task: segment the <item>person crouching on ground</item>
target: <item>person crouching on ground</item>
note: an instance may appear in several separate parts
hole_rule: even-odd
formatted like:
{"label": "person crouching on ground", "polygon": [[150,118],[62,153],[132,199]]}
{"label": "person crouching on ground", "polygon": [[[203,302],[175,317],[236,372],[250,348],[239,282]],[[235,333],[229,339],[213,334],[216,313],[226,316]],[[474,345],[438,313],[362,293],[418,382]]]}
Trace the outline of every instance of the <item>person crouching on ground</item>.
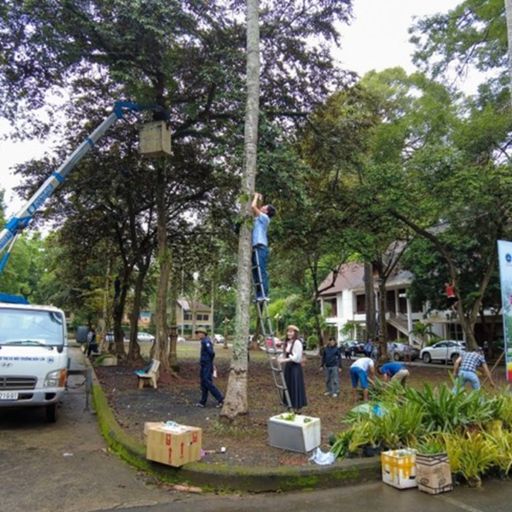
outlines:
{"label": "person crouching on ground", "polygon": [[195,332],[199,337],[201,345],[200,360],[200,377],[201,399],[195,406],[204,408],[206,405],[209,391],[217,401],[217,407],[219,408],[223,406],[224,396],[213,383],[214,360],[215,354],[213,344],[208,336],[205,328],[197,328]]}
{"label": "person crouching on ground", "polygon": [[459,389],[464,387],[466,383],[470,383],[472,388],[477,391],[481,386],[477,372],[478,368],[482,367],[492,387],[496,387],[481,348],[477,348],[477,350],[469,352],[465,352],[454,362],[454,375],[457,380],[452,392],[456,392]]}
{"label": "person crouching on ground", "polygon": [[[294,325],[287,326],[286,339],[283,355],[279,358],[279,362],[284,365],[284,377],[291,403],[291,407],[295,412],[299,412],[303,407],[307,405],[307,400],[302,366],[303,350],[303,346],[298,337],[299,329]],[[287,406],[290,406],[286,401],[285,395],[282,402]]]}
{"label": "person crouching on ground", "polygon": [[373,360],[369,357],[363,357],[356,360],[350,367],[350,373],[352,388],[352,397],[354,402],[357,401],[357,388],[359,383],[363,391],[364,400],[368,402],[368,383],[374,384],[375,374],[375,365]]}
{"label": "person crouching on ground", "polygon": [[326,392],[323,394],[334,398],[338,397],[340,388],[339,383],[339,374],[341,370],[342,362],[341,353],[338,347],[335,338],[330,337],[327,346],[323,348],[322,359],[322,363],[321,367],[324,371],[326,382]]}
{"label": "person crouching on ground", "polygon": [[398,362],[387,362],[377,368],[377,372],[382,376],[384,381],[386,382],[393,381],[391,382],[399,381],[405,388],[406,381],[410,374],[404,363]]}

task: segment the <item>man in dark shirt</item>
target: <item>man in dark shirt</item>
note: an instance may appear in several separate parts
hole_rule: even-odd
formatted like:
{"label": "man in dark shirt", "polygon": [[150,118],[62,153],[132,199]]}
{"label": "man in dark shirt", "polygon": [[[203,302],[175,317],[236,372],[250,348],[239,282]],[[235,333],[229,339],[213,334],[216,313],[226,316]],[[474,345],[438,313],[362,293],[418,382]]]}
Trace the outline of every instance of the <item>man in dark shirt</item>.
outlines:
{"label": "man in dark shirt", "polygon": [[324,395],[329,395],[335,398],[339,396],[339,373],[341,370],[342,361],[340,349],[338,347],[335,339],[331,337],[328,342],[327,346],[324,347],[322,355],[322,364],[321,368],[324,370],[326,381],[326,391]]}

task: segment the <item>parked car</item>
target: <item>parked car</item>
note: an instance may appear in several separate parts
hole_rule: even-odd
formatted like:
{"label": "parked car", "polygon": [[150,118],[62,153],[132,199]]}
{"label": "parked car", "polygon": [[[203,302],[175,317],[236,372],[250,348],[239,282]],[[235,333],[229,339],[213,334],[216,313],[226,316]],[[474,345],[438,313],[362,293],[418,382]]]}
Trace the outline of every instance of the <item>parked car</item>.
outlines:
{"label": "parked car", "polygon": [[155,340],[155,336],[149,333],[143,331],[139,331],[138,333],[138,337],[137,338],[139,342],[146,342],[153,343]]}
{"label": "parked car", "polygon": [[357,355],[364,355],[364,343],[354,340],[344,340],[340,345],[343,355],[350,351],[350,355],[353,357]]}
{"label": "parked car", "polygon": [[407,360],[413,361],[417,359],[420,355],[420,351],[416,348],[410,345],[403,343],[393,342],[389,342],[387,345],[388,354],[391,359],[396,361]]}
{"label": "parked car", "polygon": [[109,331],[105,333],[105,341],[110,344],[110,343],[114,343],[114,335],[113,331]]}
{"label": "parked car", "polygon": [[453,340],[442,340],[431,346],[423,348],[420,352],[420,357],[425,363],[429,363],[435,360],[454,363],[457,358],[465,351],[465,347],[461,342]]}
{"label": "parked car", "polygon": [[219,344],[224,343],[225,339],[223,335],[219,334],[214,334],[213,337],[214,342]]}

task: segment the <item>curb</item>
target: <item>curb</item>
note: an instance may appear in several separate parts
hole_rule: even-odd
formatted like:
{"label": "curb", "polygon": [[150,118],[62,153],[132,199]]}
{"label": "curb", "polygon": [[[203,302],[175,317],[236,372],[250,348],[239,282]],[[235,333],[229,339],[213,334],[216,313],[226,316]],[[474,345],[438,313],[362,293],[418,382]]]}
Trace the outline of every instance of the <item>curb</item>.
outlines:
{"label": "curb", "polygon": [[111,450],[136,468],[149,473],[163,481],[171,483],[183,483],[200,487],[212,491],[237,491],[260,492],[331,488],[378,480],[381,476],[380,460],[376,457],[365,459],[349,459],[338,461],[333,466],[281,466],[277,467],[216,465],[199,462],[185,464],[180,469],[146,460],[144,445],[126,434],[117,422],[93,369],[93,381],[92,394],[101,432]]}

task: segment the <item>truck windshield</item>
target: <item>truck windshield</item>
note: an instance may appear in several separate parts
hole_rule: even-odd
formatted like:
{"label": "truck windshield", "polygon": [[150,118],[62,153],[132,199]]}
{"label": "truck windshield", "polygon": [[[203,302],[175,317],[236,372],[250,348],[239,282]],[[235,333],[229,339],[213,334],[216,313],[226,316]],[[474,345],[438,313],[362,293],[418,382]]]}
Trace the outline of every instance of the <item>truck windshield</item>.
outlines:
{"label": "truck windshield", "polygon": [[60,346],[64,344],[64,327],[63,318],[61,314],[57,312],[51,311],[0,308],[0,345],[55,346]]}

